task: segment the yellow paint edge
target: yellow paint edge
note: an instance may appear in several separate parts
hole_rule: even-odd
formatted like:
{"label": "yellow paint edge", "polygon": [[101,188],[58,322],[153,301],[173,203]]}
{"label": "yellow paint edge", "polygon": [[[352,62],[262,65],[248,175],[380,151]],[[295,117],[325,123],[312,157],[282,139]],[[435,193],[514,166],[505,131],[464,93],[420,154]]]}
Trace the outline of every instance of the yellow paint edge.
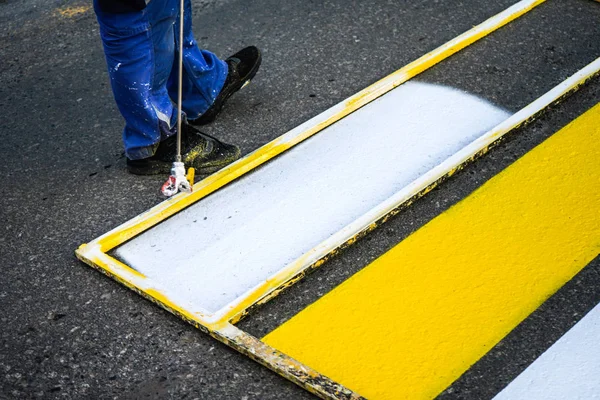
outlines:
{"label": "yellow paint edge", "polygon": [[225,324],[215,324],[210,322],[205,314],[197,312],[193,312],[180,306],[166,295],[160,291],[152,287],[152,283],[147,277],[111,256],[102,252],[96,247],[95,248],[88,245],[83,245],[76,251],[76,255],[80,260],[93,267],[139,294],[185,320],[194,322],[203,326],[205,331],[216,331]]}
{"label": "yellow paint edge", "polygon": [[99,244],[103,251],[107,251],[121,244],[201,199],[310,137],[412,78],[526,13],[546,0],[523,0],[503,12],[498,14],[423,56],[361,91],[324,113],[331,112],[330,116],[290,138],[288,133],[283,135],[243,158],[194,185],[194,191],[190,194],[182,193],[154,207],[146,212],[98,238],[93,243]]}
{"label": "yellow paint edge", "polygon": [[[140,283],[149,281],[145,276],[110,256],[84,245],[77,250],[76,254],[79,259],[164,309],[223,343],[256,361],[285,378],[323,399],[338,399],[357,400],[364,399],[360,395],[303,364],[282,353],[229,323],[221,323],[217,324],[209,322],[198,313],[192,312],[178,305],[162,292],[152,288],[146,288]],[[134,279],[125,277],[126,273],[133,275]]]}

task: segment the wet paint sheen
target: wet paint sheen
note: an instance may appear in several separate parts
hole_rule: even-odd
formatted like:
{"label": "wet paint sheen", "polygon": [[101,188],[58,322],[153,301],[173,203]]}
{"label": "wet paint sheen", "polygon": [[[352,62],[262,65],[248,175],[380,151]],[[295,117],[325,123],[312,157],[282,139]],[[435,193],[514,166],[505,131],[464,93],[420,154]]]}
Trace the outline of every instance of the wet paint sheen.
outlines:
{"label": "wet paint sheen", "polygon": [[264,342],[370,399],[432,398],[448,386],[544,301],[600,253],[600,105],[597,105],[485,184],[471,195],[429,223],[361,271],[264,338]]}

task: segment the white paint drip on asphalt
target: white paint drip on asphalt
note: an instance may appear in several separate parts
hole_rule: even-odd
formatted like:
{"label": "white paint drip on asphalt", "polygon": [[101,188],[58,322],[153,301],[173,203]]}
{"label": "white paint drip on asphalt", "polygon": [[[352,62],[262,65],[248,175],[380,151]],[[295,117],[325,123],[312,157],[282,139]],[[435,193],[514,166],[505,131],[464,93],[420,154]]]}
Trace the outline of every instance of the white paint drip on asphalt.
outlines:
{"label": "white paint drip on asphalt", "polygon": [[190,310],[216,312],[261,283],[293,261],[445,160],[508,117],[508,113],[474,96],[449,88],[422,83],[407,82],[343,119],[261,167],[119,247],[115,252],[117,256],[152,280],[161,291],[179,304],[188,306]]}
{"label": "white paint drip on asphalt", "polygon": [[598,305],[544,353],[493,399],[496,400],[511,400],[515,399],[540,400],[579,400],[585,400],[600,399],[600,305]]}

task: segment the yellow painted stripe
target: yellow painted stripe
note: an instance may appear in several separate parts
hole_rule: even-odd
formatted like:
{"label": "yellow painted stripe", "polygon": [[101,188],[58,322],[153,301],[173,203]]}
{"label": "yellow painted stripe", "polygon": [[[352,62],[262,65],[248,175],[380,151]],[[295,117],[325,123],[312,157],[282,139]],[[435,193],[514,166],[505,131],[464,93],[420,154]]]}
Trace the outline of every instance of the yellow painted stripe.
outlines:
{"label": "yellow painted stripe", "polygon": [[357,274],[264,338],[264,342],[370,399],[431,398],[447,387],[543,302],[600,253],[600,103],[557,133],[456,205],[436,218]]}

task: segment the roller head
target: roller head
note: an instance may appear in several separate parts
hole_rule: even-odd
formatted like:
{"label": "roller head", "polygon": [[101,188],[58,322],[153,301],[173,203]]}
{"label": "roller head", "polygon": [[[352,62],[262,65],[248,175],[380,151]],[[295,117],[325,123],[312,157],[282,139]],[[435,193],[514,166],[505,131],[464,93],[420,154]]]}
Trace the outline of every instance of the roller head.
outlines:
{"label": "roller head", "polygon": [[171,197],[179,192],[185,192],[190,193],[192,190],[192,185],[193,181],[188,180],[191,175],[193,178],[193,168],[190,168],[190,173],[186,176],[185,166],[184,166],[183,162],[174,162],[171,170],[171,174],[168,179],[163,185],[161,189],[162,194],[167,197]]}

